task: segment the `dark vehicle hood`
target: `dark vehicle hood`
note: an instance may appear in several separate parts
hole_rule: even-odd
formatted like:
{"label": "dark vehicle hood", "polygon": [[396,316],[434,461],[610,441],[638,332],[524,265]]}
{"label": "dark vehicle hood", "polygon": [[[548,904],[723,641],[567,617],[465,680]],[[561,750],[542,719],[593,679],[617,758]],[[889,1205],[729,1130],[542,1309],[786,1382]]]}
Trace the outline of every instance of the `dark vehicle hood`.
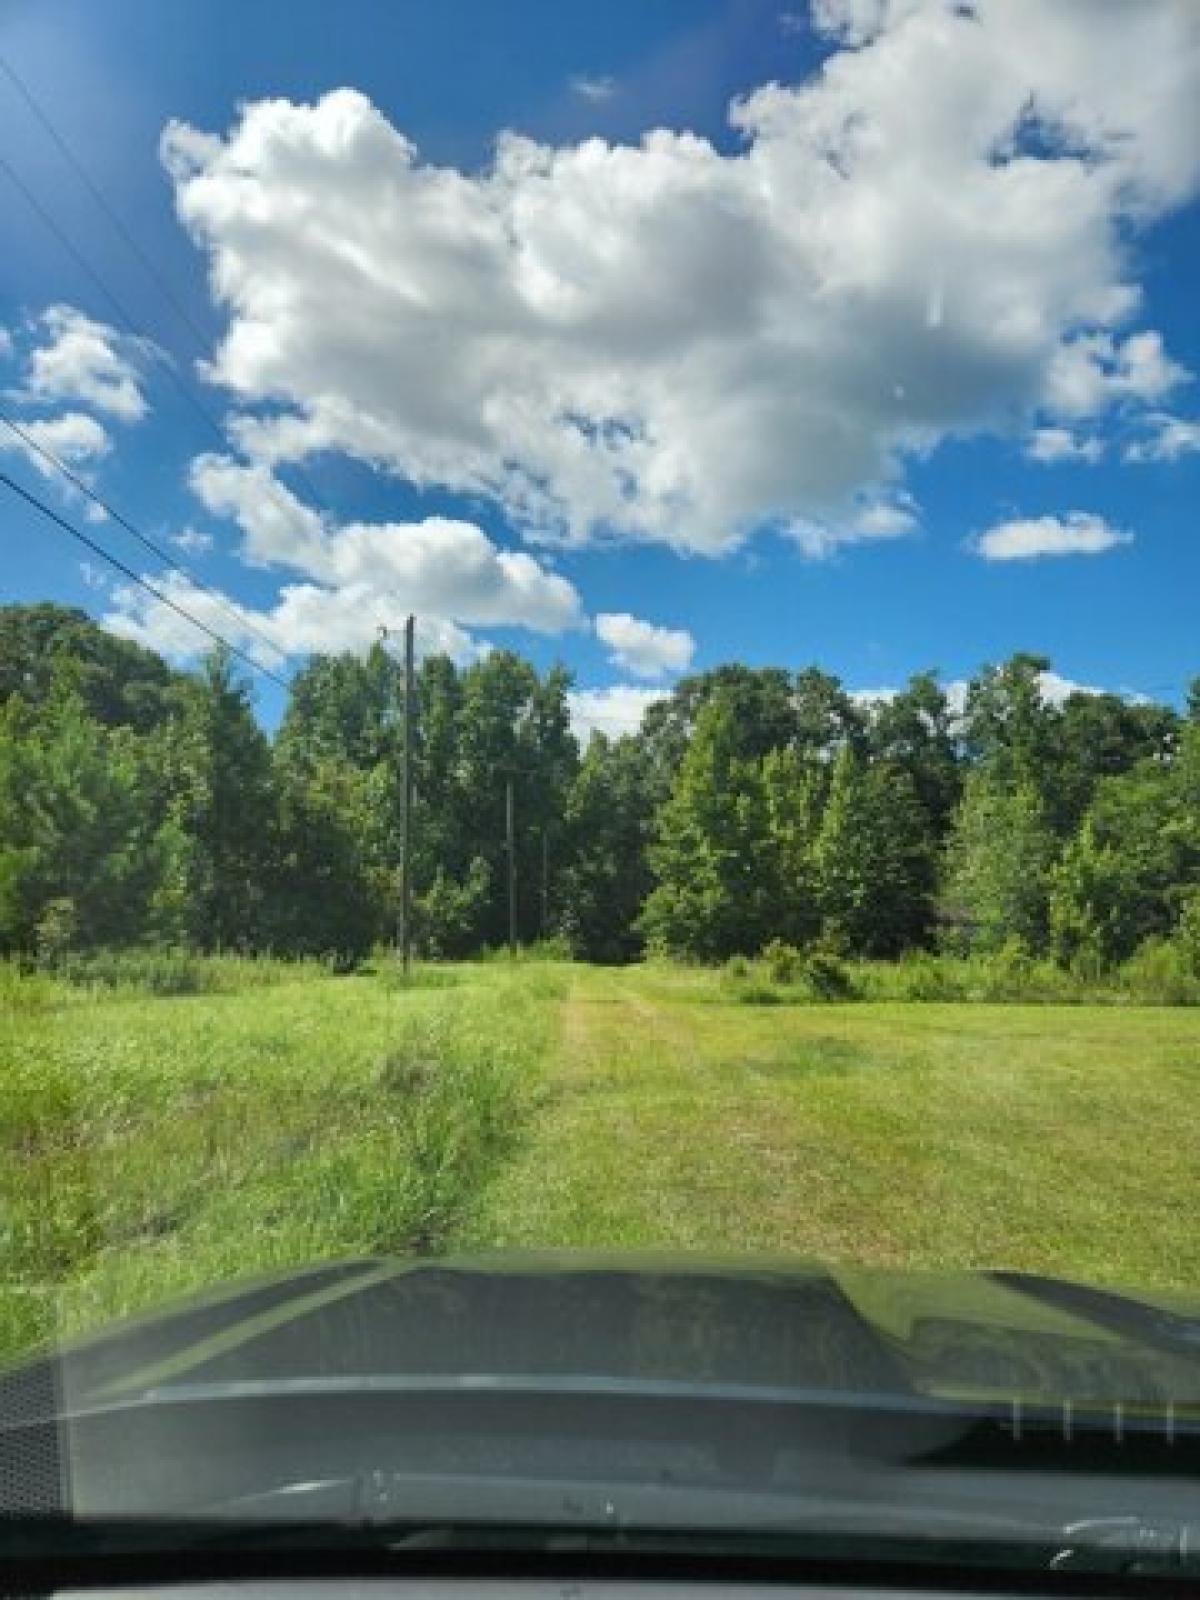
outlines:
{"label": "dark vehicle hood", "polygon": [[[1083,1507],[1094,1518],[1103,1497],[1071,1482],[1080,1468],[1109,1475],[1108,1498],[1119,1513],[1144,1475],[1192,1485],[1200,1453],[1200,1305],[1007,1274],[928,1275],[753,1260],[498,1254],[469,1258],[343,1261],[237,1286],[72,1343],[0,1376],[0,1514],[82,1518],[172,1516],[393,1525],[485,1507],[490,1518],[596,1524],[617,1513],[640,1525],[684,1515],[692,1524],[796,1517],[797,1493],[827,1522],[831,1494],[877,1531],[884,1517],[930,1530],[932,1515],[978,1523],[1006,1482],[1008,1532],[1045,1513],[1051,1544]],[[1005,1475],[1020,1467],[1020,1505]]]}
{"label": "dark vehicle hood", "polygon": [[393,1378],[548,1382],[596,1377],[617,1384],[714,1385],[1054,1405],[1069,1404],[1200,1411],[1200,1296],[1128,1293],[1012,1273],[916,1273],[762,1260],[500,1253],[429,1260],[358,1259],[240,1284],[64,1347],[53,1361],[59,1402],[72,1409],[181,1385]]}

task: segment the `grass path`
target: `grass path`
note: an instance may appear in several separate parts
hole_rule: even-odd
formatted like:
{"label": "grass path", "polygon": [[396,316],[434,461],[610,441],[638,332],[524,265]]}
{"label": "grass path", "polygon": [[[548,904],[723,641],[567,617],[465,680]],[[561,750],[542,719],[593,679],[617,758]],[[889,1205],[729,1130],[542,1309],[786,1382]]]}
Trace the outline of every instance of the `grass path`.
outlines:
{"label": "grass path", "polygon": [[466,1233],[473,1245],[682,1248],[773,1251],[882,1265],[937,1267],[1006,1266],[1163,1287],[1194,1287],[1200,1280],[1200,1125],[1193,1113],[1200,1091],[1200,1016],[1184,1010],[881,1004],[758,1008],[727,1002],[711,974],[575,969],[562,1003],[559,1036],[527,1136],[489,1188]]}
{"label": "grass path", "polygon": [[0,1356],[57,1327],[70,1331],[235,1275],[333,1257],[492,1246],[778,1251],[840,1263],[929,1267],[1009,1266],[1166,1289],[1200,1285],[1200,1010],[903,1003],[755,1006],[738,1003],[717,973],[648,967],[623,971],[501,961],[424,970],[402,988],[388,971],[334,979],[291,968],[249,969],[227,989],[185,996],[89,990],[21,978],[0,995]]}

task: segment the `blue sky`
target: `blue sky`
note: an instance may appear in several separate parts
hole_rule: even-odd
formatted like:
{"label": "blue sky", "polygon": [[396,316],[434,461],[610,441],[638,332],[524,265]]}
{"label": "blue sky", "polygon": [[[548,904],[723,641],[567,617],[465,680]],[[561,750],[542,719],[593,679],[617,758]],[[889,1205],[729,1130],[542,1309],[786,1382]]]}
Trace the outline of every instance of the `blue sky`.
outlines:
{"label": "blue sky", "polygon": [[[429,643],[471,654],[509,643],[543,664],[563,659],[619,720],[680,673],[732,659],[797,666],[816,659],[858,689],[894,685],[929,665],[953,679],[1018,648],[1044,650],[1070,681],[1176,698],[1199,668],[1200,313],[1194,288],[1200,264],[1200,38],[1188,0],[1111,7],[1101,28],[1085,8],[982,0],[973,18],[936,0],[616,4],[262,4],[10,0],[0,19],[0,48],[185,309],[190,328],[157,291],[9,80],[0,75],[0,152],[109,290],[104,293],[0,174],[0,376],[5,410],[63,455],[110,501],[230,598],[233,617],[179,585],[170,592],[253,650],[262,631],[279,640],[292,671],[312,648],[366,647],[379,621],[418,611]],[[67,539],[6,493],[0,501],[0,600],[60,599],[185,659],[193,641],[175,617],[110,583]],[[148,577],[157,564],[13,446],[0,464]],[[262,685],[263,716],[277,716],[281,692]]]}

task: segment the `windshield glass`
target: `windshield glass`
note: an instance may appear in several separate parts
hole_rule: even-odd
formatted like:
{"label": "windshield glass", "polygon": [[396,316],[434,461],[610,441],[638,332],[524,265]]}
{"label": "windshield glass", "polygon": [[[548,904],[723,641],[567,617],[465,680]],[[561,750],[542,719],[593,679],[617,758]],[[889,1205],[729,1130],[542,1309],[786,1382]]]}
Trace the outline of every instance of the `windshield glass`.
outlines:
{"label": "windshield glass", "polygon": [[1185,1561],[1200,1452],[1200,1154],[1192,1127],[1200,1070],[1200,319],[1200,9],[1190,0],[756,0],[550,5],[9,0],[0,17],[0,1540],[60,1542],[107,1527],[346,1528],[716,1530],[985,1561]]}

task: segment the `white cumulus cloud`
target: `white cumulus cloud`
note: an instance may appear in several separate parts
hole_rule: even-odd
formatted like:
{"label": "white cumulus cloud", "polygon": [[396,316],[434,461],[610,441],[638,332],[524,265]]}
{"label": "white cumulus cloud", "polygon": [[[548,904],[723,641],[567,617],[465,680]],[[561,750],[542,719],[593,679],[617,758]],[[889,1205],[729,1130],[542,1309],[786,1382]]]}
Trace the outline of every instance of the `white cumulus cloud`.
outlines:
{"label": "white cumulus cloud", "polygon": [[[179,573],[154,576],[154,585],[166,598],[264,666],[278,672],[281,656],[298,656],[316,652],[365,652],[379,638],[381,627],[395,631],[405,613],[370,585],[351,585],[335,591],[304,583],[284,586],[275,605],[260,610],[196,587]],[[193,660],[211,648],[212,640],[186,618],[143,589],[125,585],[112,591],[112,609],[102,619],[107,628],[181,661]],[[418,616],[415,640],[420,654],[447,652],[461,665],[477,659],[486,647],[448,619]],[[264,636],[278,647],[273,652],[264,642]]]}
{"label": "white cumulus cloud", "polygon": [[1079,437],[1067,428],[1056,426],[1044,426],[1035,430],[1027,444],[1027,453],[1031,459],[1047,464],[1065,461],[1083,461],[1093,464],[1100,459],[1104,451],[1103,441],[1095,437]]}
{"label": "white cumulus cloud", "polygon": [[832,556],[844,545],[905,536],[914,531],[919,523],[918,507],[909,495],[895,491],[890,497],[883,496],[859,497],[859,502],[842,521],[834,523],[798,519],[782,530],[808,559],[821,560]]}
{"label": "white cumulus cloud", "polygon": [[229,321],[209,371],[245,413],[240,438],[267,465],[325,448],[345,452],[413,482],[491,496],[529,537],[577,541],[621,535],[715,555],[762,526],[819,526],[824,545],[865,535],[856,504],[900,483],[906,460],[947,440],[1053,414],[1066,420],[1159,401],[1181,378],[1157,331],[1136,327],[1141,295],[1130,238],[1194,194],[1200,175],[1200,9],[1185,0],[1046,5],[1043,0],[820,0],[815,17],[834,45],[819,73],[800,86],[765,85],[731,108],[740,146],[728,154],[696,134],[656,128],[631,145],[592,139],[562,148],[504,134],[487,169],[470,174],[430,162],[362,93],[339,89],[308,105],[280,99],[247,104],[223,137],[173,122],[162,139],[180,217],[208,258],[212,283]]}
{"label": "white cumulus cloud", "polygon": [[570,86],[573,93],[586,100],[594,102],[603,102],[612,98],[616,92],[617,86],[615,78],[608,75],[599,75],[575,74],[570,81]]}
{"label": "white cumulus cloud", "polygon": [[8,429],[0,433],[0,451],[8,450],[19,453],[46,478],[61,485],[62,480],[53,463],[32,446],[38,446],[87,478],[84,470],[102,459],[111,451],[112,441],[105,427],[93,417],[83,412],[69,411],[49,419],[23,419],[19,425],[30,444]]}
{"label": "white cumulus cloud", "polygon": [[187,555],[203,555],[211,550],[214,541],[210,533],[188,525],[172,535],[171,542]]}
{"label": "white cumulus cloud", "polygon": [[598,614],[594,620],[595,633],[608,648],[612,663],[640,677],[657,678],[671,672],[683,671],[690,665],[695,649],[695,640],[687,630],[662,627],[625,612]]}
{"label": "white cumulus cloud", "polygon": [[84,404],[127,424],[142,420],[148,409],[137,366],[129,353],[134,344],[109,325],[92,319],[73,306],[58,304],[46,308],[36,321],[41,340],[28,353],[26,368],[24,398],[41,402],[65,401]]}
{"label": "white cumulus cloud", "polygon": [[1120,400],[1149,403],[1161,400],[1190,376],[1188,370],[1167,355],[1160,333],[1149,329],[1118,342],[1109,333],[1095,332],[1077,336],[1062,344],[1049,364],[1046,378],[1045,401],[1050,412],[1073,419],[1094,416]]}
{"label": "white cumulus cloud", "polygon": [[860,45],[870,40],[890,24],[894,25],[908,14],[919,10],[919,4],[909,0],[812,0],[813,24],[817,31],[850,45]]}
{"label": "white cumulus cloud", "polygon": [[601,732],[611,739],[638,731],[646,708],[664,697],[662,691],[626,684],[618,684],[603,688],[581,689],[569,692],[567,698],[572,728],[581,744],[586,745],[593,732]]}
{"label": "white cumulus cloud", "polygon": [[988,561],[1026,560],[1052,556],[1095,555],[1132,542],[1133,535],[1114,527],[1098,514],[1074,511],[1061,516],[1049,515],[1033,518],[1015,519],[996,524],[978,536],[973,545],[976,552]]}
{"label": "white cumulus cloud", "polygon": [[306,505],[263,466],[242,464],[228,457],[206,455],[192,463],[190,485],[210,512],[235,519],[244,533],[243,557],[254,564],[296,570],[328,589],[361,597],[372,594],[394,615],[409,611],[468,624],[518,626],[553,635],[583,624],[579,594],[568,580],[549,570],[527,552],[501,549],[474,523],[434,516],[419,522],[351,523],[336,525]]}
{"label": "white cumulus cloud", "polygon": [[1138,462],[1155,461],[1171,462],[1185,455],[1200,451],[1200,422],[1163,413],[1155,413],[1147,419],[1149,431],[1147,435],[1130,443],[1125,450],[1125,460]]}

